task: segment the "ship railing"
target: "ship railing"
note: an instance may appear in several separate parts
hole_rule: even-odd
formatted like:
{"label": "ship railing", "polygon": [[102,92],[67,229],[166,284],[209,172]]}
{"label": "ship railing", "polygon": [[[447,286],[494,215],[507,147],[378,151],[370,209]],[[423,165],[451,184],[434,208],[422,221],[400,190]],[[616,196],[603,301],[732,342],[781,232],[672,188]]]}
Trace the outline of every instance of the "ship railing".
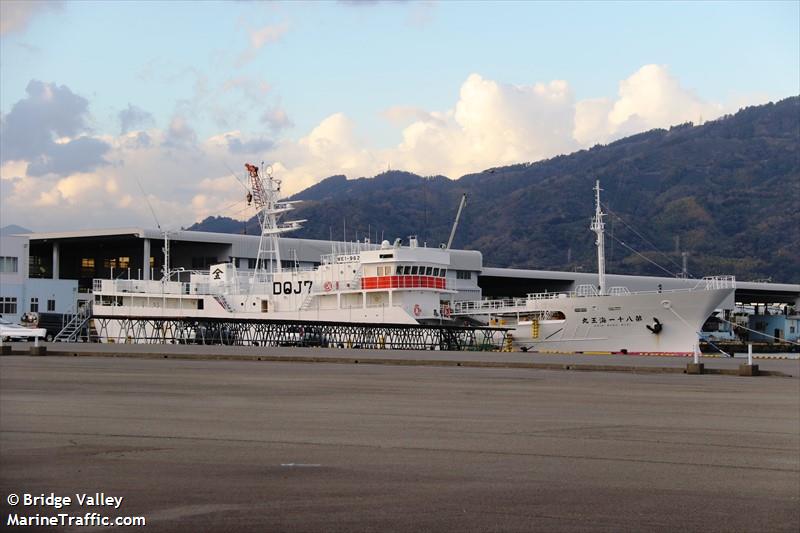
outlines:
{"label": "ship railing", "polygon": [[452,302],[452,313],[458,314],[483,312],[490,313],[499,311],[519,305],[524,305],[525,299],[503,299],[499,300],[460,301]]}
{"label": "ship railing", "polygon": [[98,293],[129,293],[174,294],[186,294],[186,289],[187,283],[175,281],[139,280],[135,280],[121,279],[117,280],[93,279],[93,292]]}
{"label": "ship railing", "polygon": [[631,294],[630,290],[626,287],[622,286],[618,286],[609,288],[608,294],[612,296],[623,296]]}
{"label": "ship railing", "polygon": [[724,289],[736,288],[736,283],[735,276],[709,276],[701,279],[695,288],[703,288],[707,290]]}
{"label": "ship railing", "polygon": [[556,293],[552,292],[536,293],[527,293],[525,300],[546,300],[579,296],[577,292],[572,291],[570,292],[566,292]]}
{"label": "ship railing", "polygon": [[598,296],[598,292],[597,287],[591,284],[579,284],[575,292],[578,297],[591,297]]}

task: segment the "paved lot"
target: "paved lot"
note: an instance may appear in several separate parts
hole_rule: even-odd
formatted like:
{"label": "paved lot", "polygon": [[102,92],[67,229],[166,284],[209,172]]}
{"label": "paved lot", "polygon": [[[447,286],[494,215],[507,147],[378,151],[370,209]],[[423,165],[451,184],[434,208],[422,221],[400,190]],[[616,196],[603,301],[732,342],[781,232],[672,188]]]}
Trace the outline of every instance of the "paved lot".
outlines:
{"label": "paved lot", "polygon": [[[635,367],[643,371],[656,368],[675,369],[685,369],[692,357],[656,356],[550,354],[539,353],[503,352],[341,349],[333,348],[253,347],[229,346],[199,346],[148,344],[51,343],[44,344],[52,355],[82,355],[186,358],[224,358],[245,359],[272,358],[290,362],[297,359],[313,359],[321,361],[340,362],[344,359],[401,364],[422,364],[431,362],[477,364],[566,365],[581,365],[585,367]],[[768,357],[788,357],[792,359],[763,358],[754,360],[761,370],[778,372],[800,379],[800,361],[795,353],[784,356],[763,356]],[[707,368],[733,371],[746,361],[746,356],[737,358],[717,357],[701,357]],[[12,343],[13,348],[18,354],[28,353],[30,343]]]}
{"label": "paved lot", "polygon": [[547,371],[541,370],[110,358],[22,357],[0,357],[0,481],[3,526],[11,510],[53,516],[57,511],[42,507],[9,507],[6,495],[27,493],[66,495],[101,492],[126,498],[119,510],[71,506],[70,515],[98,510],[107,516],[144,515],[148,531],[795,531],[800,527],[800,384],[797,379]]}

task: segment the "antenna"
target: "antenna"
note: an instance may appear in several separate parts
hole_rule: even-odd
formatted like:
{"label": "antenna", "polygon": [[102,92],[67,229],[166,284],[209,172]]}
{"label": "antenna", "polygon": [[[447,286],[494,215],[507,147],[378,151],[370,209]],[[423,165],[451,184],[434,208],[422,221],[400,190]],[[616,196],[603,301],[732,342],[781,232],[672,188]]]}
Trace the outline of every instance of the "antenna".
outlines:
{"label": "antenna", "polygon": [[256,267],[253,273],[254,283],[258,278],[260,271],[268,272],[263,266],[269,259],[269,276],[274,271],[280,273],[282,269],[282,265],[279,244],[279,234],[299,229],[303,220],[297,220],[280,223],[279,218],[285,213],[294,209],[293,202],[284,201],[280,200],[280,194],[281,180],[274,178],[271,166],[266,166],[262,162],[260,167],[246,163],[245,168],[249,174],[252,189],[253,203],[257,211],[261,232]]}

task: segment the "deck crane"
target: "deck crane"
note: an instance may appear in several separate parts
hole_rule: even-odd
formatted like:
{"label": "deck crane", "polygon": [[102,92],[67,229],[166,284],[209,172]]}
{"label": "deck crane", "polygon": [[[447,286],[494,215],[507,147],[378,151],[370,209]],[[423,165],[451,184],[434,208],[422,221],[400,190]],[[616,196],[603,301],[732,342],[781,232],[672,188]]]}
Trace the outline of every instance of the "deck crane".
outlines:
{"label": "deck crane", "polygon": [[447,244],[445,249],[450,249],[453,242],[454,238],[459,222],[463,209],[466,203],[467,195],[465,192],[462,196],[460,203],[454,222]]}

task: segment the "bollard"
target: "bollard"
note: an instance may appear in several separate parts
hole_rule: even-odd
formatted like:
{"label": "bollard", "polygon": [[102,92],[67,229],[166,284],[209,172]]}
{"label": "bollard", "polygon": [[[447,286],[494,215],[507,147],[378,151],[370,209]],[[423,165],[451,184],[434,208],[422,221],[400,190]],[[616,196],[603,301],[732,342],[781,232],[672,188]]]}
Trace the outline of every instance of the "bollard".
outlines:
{"label": "bollard", "polygon": [[687,364],[686,373],[692,375],[698,375],[704,373],[704,365],[699,362],[699,344],[696,344],[693,348],[693,363]]}
{"label": "bollard", "polygon": [[739,376],[745,376],[750,377],[759,375],[759,370],[758,365],[752,365],[752,344],[748,344],[748,363],[745,365],[743,364],[739,366]]}
{"label": "bollard", "polygon": [[33,356],[42,356],[46,355],[47,350],[47,346],[33,346],[29,348],[29,354]]}

